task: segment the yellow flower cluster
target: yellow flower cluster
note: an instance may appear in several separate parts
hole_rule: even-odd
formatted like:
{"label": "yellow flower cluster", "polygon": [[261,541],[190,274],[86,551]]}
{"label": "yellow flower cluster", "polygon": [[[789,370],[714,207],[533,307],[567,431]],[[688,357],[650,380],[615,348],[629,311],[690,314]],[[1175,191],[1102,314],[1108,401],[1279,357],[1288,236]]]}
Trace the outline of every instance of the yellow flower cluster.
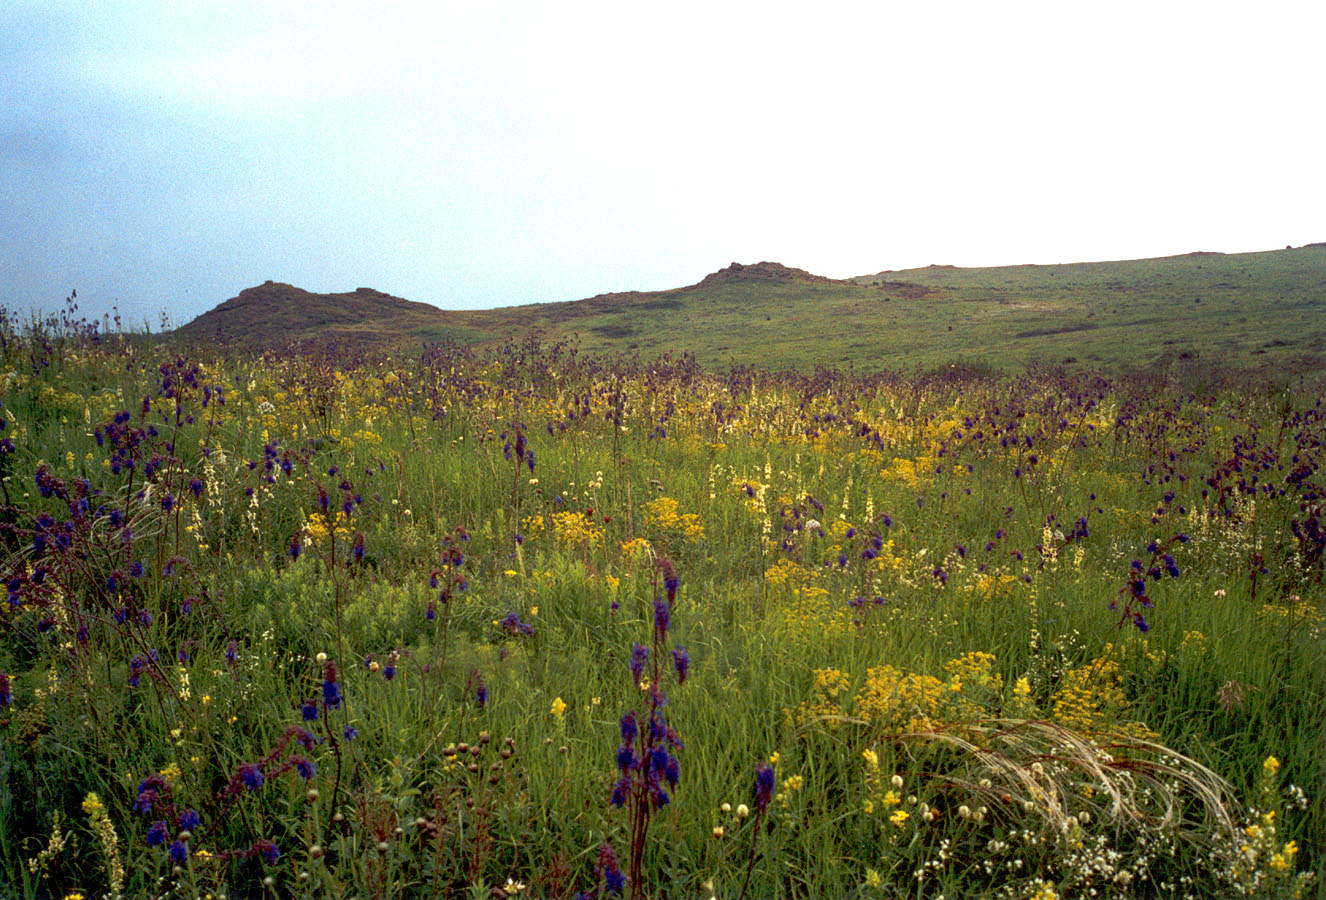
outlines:
{"label": "yellow flower cluster", "polygon": [[906,672],[889,665],[869,668],[866,682],[855,698],[855,708],[857,715],[888,732],[927,730],[936,724],[935,720],[948,687],[936,677]]}
{"label": "yellow flower cluster", "polygon": [[350,436],[341,441],[347,450],[353,449],[357,446],[374,447],[381,445],[383,441],[382,437],[375,432],[365,428],[356,431]]}
{"label": "yellow flower cluster", "polygon": [[693,513],[680,514],[678,501],[670,497],[662,496],[642,505],[641,510],[647,525],[663,530],[680,532],[687,540],[696,541],[703,539],[705,535],[705,530],[698,515]]}
{"label": "yellow flower cluster", "polygon": [[1101,657],[1067,673],[1053,698],[1052,719],[1065,727],[1081,732],[1147,739],[1156,736],[1142,723],[1127,720],[1132,708],[1122,688],[1118,663],[1111,656],[1111,646],[1107,645]]}
{"label": "yellow flower cluster", "polygon": [[[1294,873],[1294,867],[1299,848],[1296,841],[1280,842],[1275,809],[1262,813],[1258,819],[1245,826],[1243,830],[1244,841],[1239,844],[1230,862],[1230,876],[1241,893],[1290,898],[1301,898],[1314,879],[1314,872]],[[1260,784],[1263,802],[1273,805],[1278,802],[1277,777],[1281,762],[1274,756],[1268,756],[1262,765]]]}
{"label": "yellow flower cluster", "polygon": [[1286,600],[1277,600],[1266,604],[1261,611],[1262,616],[1279,624],[1305,628],[1315,638],[1319,637],[1323,621],[1323,612],[1314,605],[1301,601],[1296,595]]}
{"label": "yellow flower cluster", "polygon": [[814,574],[790,559],[780,558],[769,568],[764,573],[765,580],[771,585],[791,585],[795,587],[804,585],[814,578]]}
{"label": "yellow flower cluster", "polygon": [[110,819],[103,803],[96,793],[88,793],[82,804],[83,811],[89,816],[92,830],[97,836],[101,848],[102,864],[105,870],[111,896],[120,896],[123,891],[125,872],[118,845],[118,837],[113,823]]}
{"label": "yellow flower cluster", "polygon": [[840,670],[832,668],[814,669],[810,697],[798,706],[795,710],[785,709],[785,715],[789,723],[799,726],[815,723],[824,723],[829,730],[837,729],[843,713],[839,700],[840,695],[847,691],[849,686],[849,677]]}
{"label": "yellow flower cluster", "polygon": [[1031,896],[1030,900],[1058,900],[1058,896],[1053,885],[1046,883],[1042,883],[1036,893]]}
{"label": "yellow flower cluster", "polygon": [[634,538],[620,544],[620,549],[623,556],[642,561],[650,559],[654,554],[653,546],[650,541],[644,538]]}
{"label": "yellow flower cluster", "polygon": [[[305,530],[315,543],[320,543],[327,539],[330,530],[328,517],[317,511],[309,515]],[[332,515],[331,521],[336,537],[350,537],[351,533],[348,527],[344,524],[344,519],[338,509]]]}
{"label": "yellow flower cluster", "polygon": [[944,671],[948,678],[948,686],[952,696],[950,700],[953,715],[960,720],[968,720],[977,718],[998,701],[1003,689],[1003,677],[998,673],[993,671],[995,656],[989,652],[973,651],[950,660],[944,664]]}
{"label": "yellow flower cluster", "polygon": [[[873,815],[878,811],[884,812],[894,810],[887,819],[897,828],[901,828],[910,816],[903,809],[894,809],[901,806],[901,798],[898,792],[905,785],[901,775],[894,774],[886,780],[880,770],[878,754],[870,747],[861,752],[866,764],[864,779],[868,795],[861,808],[866,815]],[[887,840],[892,840],[896,834],[893,830],[885,829],[884,833]]]}
{"label": "yellow flower cluster", "polygon": [[1037,716],[1038,712],[1031,694],[1030,682],[1028,676],[1019,676],[1015,682],[1012,693],[1012,697],[1005,711],[1006,715],[1013,718],[1033,718]]}
{"label": "yellow flower cluster", "polygon": [[[973,651],[953,657],[943,665],[945,679],[907,671],[888,665],[868,668],[865,682],[852,700],[851,714],[888,733],[927,730],[944,724],[958,724],[1001,713],[1003,705],[1004,680],[995,669],[996,656],[984,651]],[[850,684],[849,676],[837,668],[815,669],[809,697],[794,710],[785,710],[788,721],[799,726],[821,722],[832,728],[844,713],[842,700]],[[1028,680],[1023,676],[1014,687],[1013,704],[1034,712]],[[872,767],[878,764],[869,750],[866,757]]]}
{"label": "yellow flower cluster", "polygon": [[969,591],[984,599],[992,599],[1006,595],[1022,582],[1016,575],[1005,572],[1003,573],[977,573],[969,584],[965,586],[965,590]]}
{"label": "yellow flower cluster", "polygon": [[817,573],[787,558],[780,558],[764,572],[764,579],[769,586],[785,588],[785,593],[780,594],[781,605],[772,612],[771,619],[775,626],[792,633],[816,632],[831,635],[845,634],[851,626],[850,610],[846,607],[832,603],[828,590],[819,583],[820,579]]}
{"label": "yellow flower cluster", "polygon": [[904,458],[894,458],[890,466],[881,473],[885,478],[901,482],[911,490],[924,490],[928,484],[927,474],[932,473],[934,467],[932,458],[923,457],[915,460]]}
{"label": "yellow flower cluster", "polygon": [[1185,630],[1179,652],[1186,652],[1198,656],[1204,656],[1209,648],[1209,642],[1206,636],[1200,630]]}
{"label": "yellow flower cluster", "polygon": [[734,478],[731,483],[740,493],[744,501],[744,505],[748,512],[756,516],[765,514],[764,500],[768,487],[757,480],[745,478]]}
{"label": "yellow flower cluster", "polygon": [[561,543],[572,545],[598,544],[602,541],[603,533],[601,528],[591,519],[579,513],[573,512],[552,513],[552,523],[554,538]]}

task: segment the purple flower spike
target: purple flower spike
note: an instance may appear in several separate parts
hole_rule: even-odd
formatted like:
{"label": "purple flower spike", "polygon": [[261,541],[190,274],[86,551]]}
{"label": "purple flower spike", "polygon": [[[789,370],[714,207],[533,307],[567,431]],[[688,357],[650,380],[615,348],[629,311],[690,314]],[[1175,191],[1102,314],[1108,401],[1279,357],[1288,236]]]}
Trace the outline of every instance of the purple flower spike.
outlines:
{"label": "purple flower spike", "polygon": [[658,566],[662,573],[665,589],[669,602],[674,601],[679,585],[679,580],[672,562],[666,557],[660,557],[658,561]]}
{"label": "purple flower spike", "polygon": [[335,709],[340,708],[342,701],[342,696],[338,679],[338,672],[334,662],[328,662],[324,668],[323,701],[328,708]]}
{"label": "purple flower spike", "polygon": [[238,772],[241,780],[245,787],[250,791],[257,791],[263,786],[265,779],[261,770],[256,764],[242,764],[239,768]]}
{"label": "purple flower spike", "polygon": [[684,684],[687,677],[690,663],[690,659],[688,654],[684,647],[677,646],[672,651],[679,684]]}
{"label": "purple flower spike", "polygon": [[616,807],[620,808],[625,805],[631,786],[631,782],[629,778],[624,777],[615,784],[609,801]]}
{"label": "purple flower spike", "polygon": [[280,855],[280,850],[278,846],[269,840],[264,839],[257,842],[253,845],[253,851],[262,856],[269,866],[275,864]]}
{"label": "purple flower spike", "polygon": [[671,610],[668,602],[661,599],[656,599],[654,603],[654,626],[657,634],[661,637],[665,637],[670,626],[670,614]]}
{"label": "purple flower spike", "polygon": [[624,888],[625,880],[620,870],[618,859],[611,845],[605,842],[600,847],[598,853],[598,866],[604,880],[608,893],[620,894]]}
{"label": "purple flower spike", "polygon": [[640,683],[643,673],[644,667],[649,655],[649,648],[643,646],[638,643],[634,643],[633,646],[630,666],[634,681]]}
{"label": "purple flower spike", "polygon": [[757,766],[755,789],[755,800],[757,809],[762,810],[766,808],[772,797],[775,780],[774,771],[772,767],[762,763]]}

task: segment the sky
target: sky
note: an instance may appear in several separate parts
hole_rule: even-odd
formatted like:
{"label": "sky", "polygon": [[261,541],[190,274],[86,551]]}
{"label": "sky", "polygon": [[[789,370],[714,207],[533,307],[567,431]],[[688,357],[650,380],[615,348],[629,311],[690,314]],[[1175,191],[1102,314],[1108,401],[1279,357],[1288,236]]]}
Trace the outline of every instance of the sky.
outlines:
{"label": "sky", "polygon": [[268,278],[322,293],[368,287],[453,310],[568,300],[619,290],[659,290],[687,285],[732,262],[771,260],[837,278],[937,263],[970,266],[1136,258],[1206,250],[1244,252],[1326,240],[1325,3],[1311,2],[840,2],[434,2],[4,0],[0,5],[0,307],[57,310],[72,289],[89,318],[118,308],[127,326],[180,324]]}

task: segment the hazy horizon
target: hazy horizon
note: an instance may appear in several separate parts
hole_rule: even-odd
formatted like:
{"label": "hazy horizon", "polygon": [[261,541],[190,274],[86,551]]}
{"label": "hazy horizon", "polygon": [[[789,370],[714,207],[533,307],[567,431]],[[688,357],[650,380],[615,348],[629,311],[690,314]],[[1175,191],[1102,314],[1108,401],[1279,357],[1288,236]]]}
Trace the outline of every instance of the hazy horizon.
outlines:
{"label": "hazy horizon", "polygon": [[[113,317],[119,312],[125,329],[133,329],[142,324],[148,325],[151,331],[159,331],[163,313],[167,315],[170,329],[182,326],[198,316],[239,295],[242,291],[259,286],[268,281],[287,284],[312,294],[328,295],[353,293],[357,288],[369,288],[404,300],[424,303],[445,311],[470,310],[486,310],[588,299],[602,294],[667,291],[691,286],[707,275],[733,264],[753,265],[759,262],[773,262],[800,269],[806,268],[780,260],[734,260],[682,283],[650,288],[624,287],[610,288],[581,296],[500,304],[484,307],[446,307],[429,301],[401,295],[374,285],[358,285],[321,288],[272,278],[246,285],[181,319],[176,319],[165,305],[152,316],[134,321],[127,318],[117,303],[108,308],[98,307],[94,315],[84,308],[82,295],[73,298],[86,318],[100,320]],[[1283,249],[1298,249],[1323,243],[1310,242],[1263,249],[1222,251],[1198,250],[1164,254],[1156,257],[1133,257],[1126,259],[1080,259],[1049,262],[1033,261],[972,266],[955,263],[937,262],[897,269],[887,269],[826,276],[842,280],[879,274],[912,271],[930,266],[940,266],[966,269],[1007,268],[1030,265],[1047,266],[1136,261],[1147,259],[1158,259],[1203,253],[1216,253],[1227,255],[1268,252]],[[34,307],[25,310],[10,306],[11,313],[29,314],[40,313],[49,314],[57,311],[71,298],[67,295],[58,302],[41,309]],[[813,276],[827,273],[810,271]]]}
{"label": "hazy horizon", "polygon": [[268,279],[327,294],[364,286],[445,309],[478,309],[681,287],[731,263],[770,260],[836,278],[939,264],[974,267],[1138,259],[1200,251],[1253,252],[1326,240],[1326,128],[1313,113],[1326,62],[1314,44],[1326,25],[1326,8],[1308,1],[1259,5],[1115,3],[1108,6],[959,3],[920,8],[830,3],[814,12],[776,4],[678,2],[661,11],[606,3],[488,7],[386,3],[367,13],[349,4],[131,1],[113,6],[14,0],[0,8],[0,208],[7,213],[0,251],[1,306],[55,311],[75,288],[84,314],[97,319],[117,304],[126,322],[156,321],[164,309],[175,326]]}

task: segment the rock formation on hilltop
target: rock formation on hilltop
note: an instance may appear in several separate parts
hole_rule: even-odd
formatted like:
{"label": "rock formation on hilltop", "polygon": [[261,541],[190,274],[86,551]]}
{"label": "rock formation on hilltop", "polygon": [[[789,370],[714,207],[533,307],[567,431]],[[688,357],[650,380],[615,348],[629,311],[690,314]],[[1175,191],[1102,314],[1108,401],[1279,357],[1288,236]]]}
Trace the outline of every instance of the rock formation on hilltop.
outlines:
{"label": "rock formation on hilltop", "polygon": [[734,262],[729,266],[708,275],[692,288],[709,288],[736,282],[754,281],[773,282],[787,282],[796,281],[826,283],[839,283],[838,280],[814,274],[798,268],[788,267],[776,262],[764,261],[755,264],[745,265]]}
{"label": "rock formation on hilltop", "polygon": [[350,293],[316,294],[288,284],[270,281],[247,289],[178,329],[176,334],[192,338],[244,344],[268,344],[304,339],[335,340],[365,343],[391,339],[416,330],[421,326],[446,324],[446,313],[428,304],[406,300],[369,288],[359,288]]}

